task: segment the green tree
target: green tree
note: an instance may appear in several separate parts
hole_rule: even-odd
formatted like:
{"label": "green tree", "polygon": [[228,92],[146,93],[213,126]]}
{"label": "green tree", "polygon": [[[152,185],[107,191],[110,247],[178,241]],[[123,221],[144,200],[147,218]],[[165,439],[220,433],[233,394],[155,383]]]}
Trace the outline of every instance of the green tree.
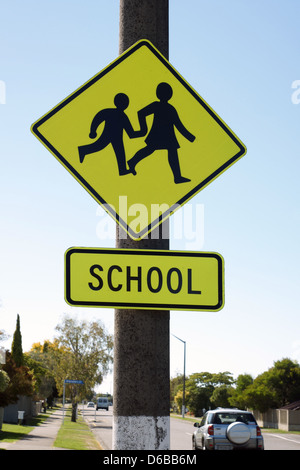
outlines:
{"label": "green tree", "polygon": [[226,384],[223,384],[215,388],[210,398],[211,404],[212,402],[213,407],[225,407],[225,408],[230,406],[230,397],[232,393],[233,389],[234,388]]}
{"label": "green tree", "polygon": [[23,356],[22,341],[22,337],[20,327],[20,320],[19,313],[17,316],[16,329],[13,336],[12,348],[11,353],[17,367],[20,367],[23,363]]}
{"label": "green tree", "polygon": [[24,364],[33,372],[35,380],[35,386],[36,398],[42,400],[47,399],[48,402],[52,403],[52,396],[55,388],[55,381],[53,376],[50,370],[44,366],[44,365],[41,361],[37,361],[30,356],[29,353],[24,353]]}
{"label": "green tree", "polygon": [[[222,394],[222,400],[224,400],[224,387],[230,388],[234,381],[230,372],[226,371],[227,372],[213,373],[205,372],[199,373],[195,373],[189,376],[186,382],[186,403],[188,407],[195,415],[200,416],[202,415],[203,409],[209,409],[209,407],[214,406],[213,395],[215,389],[222,386],[223,387],[217,395],[216,391],[216,398],[221,399],[221,392]],[[226,390],[226,395],[229,393]]]}
{"label": "green tree", "polygon": [[274,390],[276,396],[277,406],[283,406],[288,404],[298,399],[300,395],[300,367],[297,361],[293,361],[287,358],[282,359],[274,362],[274,366],[269,370],[268,377],[268,386]]}
{"label": "green tree", "polygon": [[298,399],[300,395],[300,367],[297,362],[287,358],[277,361],[275,361],[273,367],[256,377],[251,385],[245,388],[244,393],[244,403],[249,407],[264,412],[271,408],[278,408],[294,401]]}
{"label": "green tree", "polygon": [[8,375],[5,371],[1,370],[0,371],[0,392],[4,392],[7,387],[9,383],[9,379]]}
{"label": "green tree", "polygon": [[[9,379],[8,374],[4,371],[0,369],[0,393],[5,391],[9,384]],[[2,428],[4,411],[3,407],[0,407],[0,431]]]}
{"label": "green tree", "polygon": [[237,407],[241,409],[246,409],[247,407],[247,403],[245,391],[253,384],[253,379],[251,375],[247,374],[241,374],[237,377],[236,381],[235,388],[231,390],[231,394],[228,399],[231,406],[233,406]]}
{"label": "green tree", "polygon": [[254,379],[253,384],[248,386],[244,392],[244,398],[246,406],[249,408],[255,409],[261,412],[265,412],[270,408],[276,408],[276,396],[274,390],[269,387],[268,380],[268,372],[264,372]]}
{"label": "green tree", "polygon": [[48,406],[52,406],[53,400],[58,396],[58,392],[56,386],[55,376],[54,372],[55,368],[55,362],[60,353],[57,341],[51,342],[49,340],[45,340],[43,344],[39,343],[34,343],[29,351],[24,354],[24,362],[34,373],[36,380],[37,394],[40,399],[47,399]]}
{"label": "green tree", "polygon": [[83,321],[79,322],[67,316],[66,316],[61,324],[57,325],[56,329],[60,335],[56,339],[58,345],[62,348],[56,358],[55,367],[55,376],[57,387],[62,394],[64,379],[82,380],[85,385],[70,385],[68,387],[72,402],[72,421],[76,421],[76,415],[77,403],[88,394],[89,394],[96,384],[101,384],[112,362],[112,355],[113,341],[112,336],[107,333],[104,326],[100,320],[91,322]]}
{"label": "green tree", "polygon": [[16,403],[20,395],[31,396],[34,394],[35,388],[35,384],[33,374],[28,367],[24,366],[17,367],[17,366],[11,354],[8,350],[6,353],[6,363],[2,367],[9,377],[9,381],[8,385],[4,391],[0,392],[0,407],[4,407],[12,403]]}
{"label": "green tree", "polygon": [[[175,412],[179,405],[178,400],[179,400],[178,391],[183,390],[183,375],[181,374],[177,374],[176,377],[171,378],[170,383],[170,404],[175,410]],[[182,392],[181,395],[180,409],[181,409],[182,399]]]}

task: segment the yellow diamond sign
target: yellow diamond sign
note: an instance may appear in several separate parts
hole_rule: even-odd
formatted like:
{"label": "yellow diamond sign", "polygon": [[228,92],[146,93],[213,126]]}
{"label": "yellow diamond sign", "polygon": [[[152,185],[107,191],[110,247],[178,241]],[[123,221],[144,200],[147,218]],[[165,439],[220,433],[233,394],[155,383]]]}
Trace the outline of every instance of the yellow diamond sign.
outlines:
{"label": "yellow diamond sign", "polygon": [[247,149],[234,133],[149,41],[143,40],[135,44],[104,69],[33,124],[32,131],[74,177],[134,239],[141,239],[245,154]]}

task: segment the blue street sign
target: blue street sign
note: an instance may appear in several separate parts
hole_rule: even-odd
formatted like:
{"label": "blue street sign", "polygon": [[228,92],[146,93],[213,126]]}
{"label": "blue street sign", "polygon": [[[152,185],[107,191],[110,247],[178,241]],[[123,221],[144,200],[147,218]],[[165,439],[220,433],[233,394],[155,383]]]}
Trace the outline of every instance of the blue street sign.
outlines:
{"label": "blue street sign", "polygon": [[65,383],[78,384],[84,384],[84,381],[80,380],[75,380],[65,379]]}

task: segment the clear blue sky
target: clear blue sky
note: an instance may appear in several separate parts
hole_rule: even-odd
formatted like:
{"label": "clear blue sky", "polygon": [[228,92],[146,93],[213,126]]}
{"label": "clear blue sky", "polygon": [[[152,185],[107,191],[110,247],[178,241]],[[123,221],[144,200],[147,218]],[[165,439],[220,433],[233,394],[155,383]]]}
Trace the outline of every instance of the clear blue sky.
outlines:
{"label": "clear blue sky", "polygon": [[[300,105],[293,100],[293,81],[300,80],[299,59],[300,32],[299,28],[300,4],[297,0],[185,0],[170,0],[170,62],[247,145],[248,154],[191,201],[191,211],[198,209],[204,213],[204,224],[192,238],[175,239],[172,223],[171,249],[214,251],[221,253],[225,260],[225,307],[219,313],[171,312],[170,332],[187,342],[187,374],[204,371],[230,371],[235,376],[246,372],[255,376],[272,366],[274,361],[286,357],[300,361],[299,270],[299,203]],[[69,307],[64,300],[64,253],[71,246],[114,246],[114,240],[99,238],[99,225],[105,216],[93,199],[39,142],[30,132],[31,124],[118,56],[119,0],[75,0],[13,1],[1,0],[0,59],[0,152],[1,157],[0,190],[1,239],[0,248],[0,328],[12,336],[19,313],[25,352],[35,342],[53,339],[54,329],[65,313],[88,319],[100,318],[113,333],[114,310]],[[171,376],[183,371],[183,345],[171,335]],[[112,391],[109,377],[103,386],[103,391]],[[11,338],[4,346],[11,347]]]}

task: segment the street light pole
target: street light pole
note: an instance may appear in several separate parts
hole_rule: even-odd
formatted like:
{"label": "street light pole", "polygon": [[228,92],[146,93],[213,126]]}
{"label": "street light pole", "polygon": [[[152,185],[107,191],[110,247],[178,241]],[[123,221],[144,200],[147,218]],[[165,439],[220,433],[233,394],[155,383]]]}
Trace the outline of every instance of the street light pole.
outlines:
{"label": "street light pole", "polygon": [[184,418],[185,412],[185,377],[186,359],[186,342],[181,339],[175,335],[173,333],[172,336],[173,336],[183,343],[184,343],[184,359],[183,376],[183,393],[182,410],[182,418]]}

